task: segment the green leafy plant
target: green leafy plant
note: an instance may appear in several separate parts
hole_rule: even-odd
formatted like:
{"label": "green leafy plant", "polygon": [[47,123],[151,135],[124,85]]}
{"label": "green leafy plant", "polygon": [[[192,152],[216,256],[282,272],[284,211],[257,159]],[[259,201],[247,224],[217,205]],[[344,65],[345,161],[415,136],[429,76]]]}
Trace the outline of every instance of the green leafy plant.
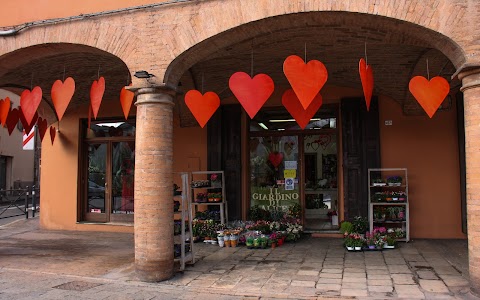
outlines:
{"label": "green leafy plant", "polygon": [[340,232],[343,234],[348,233],[352,233],[354,228],[352,223],[347,221],[345,221],[341,223],[340,228]]}
{"label": "green leafy plant", "polygon": [[363,234],[368,230],[368,219],[364,217],[358,216],[356,216],[352,222],[353,228],[353,232],[355,232]]}

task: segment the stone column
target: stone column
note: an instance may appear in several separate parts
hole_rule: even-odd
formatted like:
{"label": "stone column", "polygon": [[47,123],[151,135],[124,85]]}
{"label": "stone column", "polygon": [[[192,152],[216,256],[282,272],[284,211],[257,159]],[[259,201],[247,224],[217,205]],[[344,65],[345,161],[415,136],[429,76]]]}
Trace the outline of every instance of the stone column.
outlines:
{"label": "stone column", "polygon": [[174,262],[173,199],[173,109],[174,104],[173,99],[174,91],[164,86],[155,85],[150,87],[130,88],[137,96],[136,132],[134,208],[135,264],[136,274],[141,281],[154,282],[170,279],[173,275]]}
{"label": "stone column", "polygon": [[469,263],[470,283],[471,289],[474,294],[480,295],[480,68],[462,72],[458,76],[462,82],[462,86],[460,90],[464,93],[465,138],[466,164],[466,195],[469,257]]}

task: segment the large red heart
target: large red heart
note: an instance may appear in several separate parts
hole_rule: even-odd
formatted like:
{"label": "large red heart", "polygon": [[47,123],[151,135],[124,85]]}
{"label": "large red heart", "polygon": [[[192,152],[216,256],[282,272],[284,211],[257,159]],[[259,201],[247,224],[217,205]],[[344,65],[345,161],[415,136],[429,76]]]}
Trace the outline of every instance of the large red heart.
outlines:
{"label": "large red heart", "polygon": [[235,96],[250,117],[252,119],[265,103],[272,94],[274,90],[274,83],[270,76],[263,74],[258,74],[252,78],[247,74],[243,72],[236,72],[229,78],[229,86]]}
{"label": "large red heart", "polygon": [[26,134],[30,133],[31,130],[35,125],[37,121],[38,117],[38,113],[36,111],[32,119],[32,121],[29,125],[26,119],[20,105],[18,115],[19,115],[19,119],[22,124],[23,127]]}
{"label": "large red heart", "polygon": [[371,66],[366,64],[366,62],[362,57],[359,62],[359,72],[363,90],[365,98],[366,103],[367,111],[369,111],[370,104],[373,91],[374,84],[373,71]]}
{"label": "large red heart", "polygon": [[211,117],[220,106],[220,100],[217,94],[213,92],[206,92],[203,96],[199,91],[195,90],[191,90],[186,93],[185,98],[185,103],[192,113],[201,127],[203,128]]}
{"label": "large red heart", "polygon": [[50,132],[51,142],[53,146],[53,144],[55,139],[56,133],[56,128],[52,126],[50,128]]}
{"label": "large red heart", "polygon": [[282,97],[282,103],[287,110],[292,116],[296,121],[299,126],[303,129],[309,124],[310,120],[320,108],[323,102],[321,94],[319,92],[311,103],[306,110],[302,106],[298,98],[295,93],[292,89],[287,89],[284,93]]}
{"label": "large red heart", "polygon": [[105,81],[104,77],[100,77],[98,80],[93,82],[91,88],[90,93],[91,105],[94,117],[96,120],[98,113],[102,100],[105,89]]}
{"label": "large red heart", "polygon": [[21,109],[25,118],[29,126],[33,122],[33,118],[40,103],[42,98],[42,91],[40,87],[36,86],[37,87],[34,87],[32,91],[28,90],[28,89],[23,91],[20,98],[20,103]]}
{"label": "large red heart", "polygon": [[73,78],[69,77],[63,82],[60,80],[56,80],[53,85],[51,91],[51,95],[53,104],[55,108],[59,122],[61,120],[72,98],[75,91],[75,82]]}
{"label": "large red heart", "polygon": [[0,102],[0,124],[3,126],[5,126],[8,115],[10,111],[11,102],[8,96],[4,99],[1,99]]}
{"label": "large red heart", "polygon": [[11,135],[19,120],[19,110],[15,108],[9,112],[6,122],[6,124],[8,131],[9,135]]}
{"label": "large red heart", "polygon": [[285,59],[283,66],[283,71],[304,109],[307,109],[310,104],[326,82],[328,77],[328,73],[324,64],[317,60],[311,60],[306,65],[302,58],[295,55],[291,55]]}
{"label": "large red heart", "polygon": [[448,81],[442,77],[437,76],[428,81],[425,77],[421,76],[415,76],[410,80],[409,85],[409,89],[412,94],[426,112],[431,119],[435,113],[450,91],[450,87]]}
{"label": "large red heart", "polygon": [[269,160],[275,168],[277,168],[283,160],[283,154],[278,152],[271,152],[268,158]]}
{"label": "large red heart", "polygon": [[120,101],[124,115],[126,120],[128,119],[128,117],[134,97],[134,93],[128,90],[124,87],[121,89],[120,96]]}
{"label": "large red heart", "polygon": [[46,119],[42,119],[40,116],[37,121],[38,130],[40,137],[41,141],[43,141],[43,139],[47,130],[48,126],[47,121]]}

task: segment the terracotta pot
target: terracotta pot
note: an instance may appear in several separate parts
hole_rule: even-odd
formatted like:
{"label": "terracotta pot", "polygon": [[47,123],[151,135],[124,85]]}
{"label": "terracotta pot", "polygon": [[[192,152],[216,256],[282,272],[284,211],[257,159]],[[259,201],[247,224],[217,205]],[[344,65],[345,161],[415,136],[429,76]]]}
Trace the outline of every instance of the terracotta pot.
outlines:
{"label": "terracotta pot", "polygon": [[276,243],[272,243],[271,246],[271,248],[276,248]]}

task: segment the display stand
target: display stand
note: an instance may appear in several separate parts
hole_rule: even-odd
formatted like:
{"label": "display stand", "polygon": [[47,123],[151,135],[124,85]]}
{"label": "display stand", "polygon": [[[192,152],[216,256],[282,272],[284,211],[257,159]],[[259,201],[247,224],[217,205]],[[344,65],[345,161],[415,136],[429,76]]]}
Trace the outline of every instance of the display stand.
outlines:
{"label": "display stand", "polygon": [[181,195],[174,195],[174,200],[180,201],[180,207],[178,211],[174,212],[174,221],[181,221],[180,228],[180,233],[174,231],[174,245],[180,245],[180,256],[175,258],[174,261],[180,263],[180,271],[184,271],[186,263],[195,263],[194,250],[194,246],[192,234],[192,210],[190,204],[190,202],[189,173],[184,172],[180,173],[181,177]]}
{"label": "display stand", "polygon": [[[197,171],[190,174],[192,175],[191,182],[191,195],[190,199],[193,209],[193,214],[195,217],[198,210],[199,212],[199,207],[204,206],[219,206],[220,216],[220,220],[216,220],[225,225],[228,221],[228,217],[227,202],[225,192],[225,179],[223,171]],[[217,179],[212,181],[212,175]],[[205,197],[201,198],[202,193]]]}
{"label": "display stand", "polygon": [[[409,205],[408,186],[408,176],[406,168],[381,168],[377,169],[368,169],[368,182],[369,186],[368,190],[369,206],[369,216],[370,232],[376,227],[383,227],[402,230],[406,233],[404,237],[396,240],[408,242],[410,238]],[[387,182],[387,178],[396,179],[393,177],[401,177],[398,182]]]}

